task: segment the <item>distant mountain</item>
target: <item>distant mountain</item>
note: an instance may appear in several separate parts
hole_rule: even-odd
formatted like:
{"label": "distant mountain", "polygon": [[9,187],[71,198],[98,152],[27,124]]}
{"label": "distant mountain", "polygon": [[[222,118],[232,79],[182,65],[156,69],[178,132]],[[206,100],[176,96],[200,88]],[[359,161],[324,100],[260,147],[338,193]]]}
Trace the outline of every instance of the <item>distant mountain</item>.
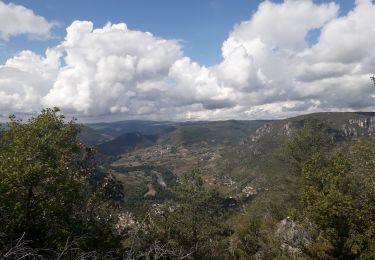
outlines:
{"label": "distant mountain", "polygon": [[176,122],[160,121],[153,121],[131,120],[123,121],[106,123],[102,123],[88,124],[87,126],[94,130],[98,133],[109,138],[109,139],[113,139],[118,137],[126,133],[137,132],[143,134],[150,135],[157,134],[161,132],[166,132],[174,130],[180,123]]}
{"label": "distant mountain", "polygon": [[103,154],[107,155],[116,156],[133,150],[137,148],[142,148],[153,145],[157,141],[158,137],[157,135],[145,135],[138,132],[133,132],[129,133],[126,133],[114,139],[104,143],[98,145],[98,151]]}
{"label": "distant mountain", "polygon": [[228,121],[202,122],[167,122],[145,121],[128,121],[108,123],[91,124],[84,126],[80,136],[83,143],[92,146],[98,146],[99,152],[108,155],[117,155],[128,152],[134,149],[147,147],[156,143],[163,145],[190,145],[200,143],[208,145],[227,144],[236,144],[249,135],[266,122],[271,122],[262,120],[246,121],[232,120]]}
{"label": "distant mountain", "polygon": [[102,143],[109,141],[112,138],[107,135],[101,133],[88,126],[83,126],[79,136],[82,143],[83,143],[89,146],[96,146]]}
{"label": "distant mountain", "polygon": [[179,126],[173,131],[171,131],[161,136],[158,143],[162,144],[181,145],[190,145],[199,143],[212,144],[212,145],[223,144],[231,145],[239,143],[244,138],[252,133],[261,126],[270,121],[260,120],[238,121],[240,120],[230,120],[228,121],[200,122],[191,122],[185,123]]}

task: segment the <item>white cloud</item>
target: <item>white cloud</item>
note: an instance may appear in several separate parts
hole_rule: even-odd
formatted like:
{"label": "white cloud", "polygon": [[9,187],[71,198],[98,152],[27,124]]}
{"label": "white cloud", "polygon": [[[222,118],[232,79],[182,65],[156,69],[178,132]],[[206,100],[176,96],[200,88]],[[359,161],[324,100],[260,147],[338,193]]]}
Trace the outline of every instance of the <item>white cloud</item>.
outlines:
{"label": "white cloud", "polygon": [[137,114],[157,112],[152,104],[159,99],[165,89],[164,80],[174,62],[182,56],[181,47],[177,41],[158,38],[149,33],[129,30],[125,24],[108,24],[100,29],[93,29],[93,23],[77,21],[67,28],[67,34],[65,40],[56,49],[61,51],[65,61],[65,65],[61,67],[58,75],[49,93],[41,99],[44,106],[60,106],[69,110],[94,115],[118,112],[126,112],[130,114]]}
{"label": "white cloud", "polygon": [[322,60],[326,62],[339,62],[343,64],[351,64],[361,62],[367,63],[368,60],[374,60],[374,55],[373,48],[375,45],[375,29],[372,22],[375,12],[375,5],[369,0],[357,1],[357,7],[346,16],[333,20],[323,28],[319,41],[311,50],[311,55],[314,60]]}
{"label": "white cloud", "polygon": [[259,39],[268,46],[280,48],[293,51],[299,51],[306,47],[305,37],[308,31],[322,27],[326,23],[337,16],[338,10],[338,6],[332,2],[332,3],[317,5],[308,0],[285,0],[284,4],[279,4],[269,1],[265,1],[260,4],[257,11],[250,20],[240,23],[231,34],[230,37],[245,42],[252,41],[255,39]]}
{"label": "white cloud", "polygon": [[[375,7],[370,0],[357,1],[355,9],[345,16],[338,17],[338,5],[333,3],[317,5],[308,0],[304,1],[286,0],[283,4],[278,4],[267,1],[263,2],[251,19],[236,26],[222,46],[223,62],[217,66],[217,76],[223,83],[234,87],[235,91],[242,91],[238,96],[243,97],[236,103],[245,108],[246,114],[252,117],[270,117],[287,116],[303,112],[340,110],[345,109],[365,109],[373,106],[375,101],[371,96],[372,89],[369,80],[369,75],[375,71],[374,55],[370,46],[374,46],[375,36],[375,30],[372,25],[372,19],[375,15]],[[319,29],[321,33],[315,45],[310,47],[306,40],[309,30]]]}
{"label": "white cloud", "polygon": [[[37,110],[45,106],[60,106],[65,112],[92,118],[108,116],[113,118],[186,119],[263,118],[283,117],[306,112],[363,109],[374,108],[373,90],[368,76],[375,71],[375,55],[371,49],[375,44],[375,30],[372,25],[372,19],[375,15],[375,7],[370,0],[357,0],[355,8],[345,16],[338,17],[338,5],[333,3],[316,4],[309,0],[288,0],[280,4],[264,1],[250,19],[235,26],[222,47],[223,62],[210,67],[203,66],[184,56],[180,42],[156,37],[150,33],[131,30],[124,24],[109,24],[96,30],[91,22],[75,21],[68,27],[65,39],[57,46],[48,50],[43,57],[29,51],[21,52],[0,67],[0,107],[2,111],[17,112],[28,112]],[[310,30],[320,30],[320,35],[313,47],[305,40]]]}
{"label": "white cloud", "polygon": [[40,109],[40,99],[49,92],[51,86],[55,79],[59,69],[59,54],[52,50],[47,50],[44,58],[30,51],[22,51],[14,57],[6,61],[5,65],[0,66],[0,108],[2,112],[34,112]]}
{"label": "white cloud", "polygon": [[50,31],[54,24],[48,21],[43,17],[36,15],[32,10],[28,9],[23,6],[11,3],[7,4],[1,1],[0,2],[0,39],[4,40],[8,40],[12,36],[23,34],[27,34],[40,37],[46,37],[50,36]]}

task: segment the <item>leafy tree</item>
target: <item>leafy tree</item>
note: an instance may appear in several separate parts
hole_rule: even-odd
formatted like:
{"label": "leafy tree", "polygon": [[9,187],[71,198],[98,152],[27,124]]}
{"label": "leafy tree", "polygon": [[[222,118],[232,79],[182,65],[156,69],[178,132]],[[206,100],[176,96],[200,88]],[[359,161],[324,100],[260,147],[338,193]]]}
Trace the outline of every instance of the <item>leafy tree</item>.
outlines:
{"label": "leafy tree", "polygon": [[278,226],[278,222],[270,216],[263,216],[248,214],[246,213],[242,216],[238,217],[234,226],[235,232],[233,250],[234,251],[233,255],[238,259],[251,259],[255,258],[266,259],[290,259],[288,252],[282,248],[282,241],[276,235]]}
{"label": "leafy tree", "polygon": [[298,131],[293,137],[289,139],[285,146],[283,150],[283,155],[284,157],[291,167],[293,172],[299,175],[302,170],[303,164],[311,158],[314,154],[327,151],[331,144],[331,140],[324,127],[322,124],[314,120],[310,119],[305,121],[303,128]]}
{"label": "leafy tree", "polygon": [[303,166],[303,176],[305,181],[303,198],[303,205],[302,216],[316,225],[321,232],[324,239],[317,241],[309,246],[310,252],[315,258],[334,259],[373,259],[375,256],[374,246],[375,242],[375,148],[373,144],[365,144],[361,142],[345,152],[337,152],[332,155],[325,155],[317,154]]}
{"label": "leafy tree", "polygon": [[117,246],[118,240],[112,231],[112,217],[110,212],[114,209],[111,198],[120,196],[115,188],[119,185],[113,179],[97,170],[93,149],[87,148],[78,141],[77,137],[80,130],[74,120],[66,122],[63,116],[59,114],[59,109],[44,109],[38,116],[30,119],[25,123],[11,115],[7,128],[2,130],[0,141],[0,223],[0,246],[5,247],[20,238],[30,241],[32,248],[46,248],[50,250],[62,250],[66,245],[68,241],[76,241],[83,250],[109,250],[113,247]]}
{"label": "leafy tree", "polygon": [[287,143],[285,154],[291,164],[293,171],[297,176],[302,177],[302,191],[300,195],[300,203],[296,204],[297,210],[290,213],[303,223],[315,241],[306,245],[308,254],[313,258],[322,259],[374,259],[374,225],[375,221],[373,217],[375,213],[374,189],[375,167],[375,149],[373,144],[361,142],[354,145],[347,145],[339,151],[333,147],[329,136],[321,125],[309,121],[302,130]]}
{"label": "leafy tree", "polygon": [[[219,193],[215,191],[208,190],[200,176],[200,172],[196,170],[183,176],[181,182],[176,192],[176,197],[174,201],[165,204],[153,209],[147,225],[147,235],[143,235],[139,246],[143,249],[137,249],[144,252],[150,249],[150,245],[154,250],[156,245],[160,248],[164,248],[168,252],[168,256],[172,258],[176,258],[184,256],[188,256],[194,259],[202,259],[222,257],[227,250],[228,244],[225,238],[230,235],[230,231],[225,223],[223,214],[222,199]],[[155,257],[155,251],[152,257]]]}

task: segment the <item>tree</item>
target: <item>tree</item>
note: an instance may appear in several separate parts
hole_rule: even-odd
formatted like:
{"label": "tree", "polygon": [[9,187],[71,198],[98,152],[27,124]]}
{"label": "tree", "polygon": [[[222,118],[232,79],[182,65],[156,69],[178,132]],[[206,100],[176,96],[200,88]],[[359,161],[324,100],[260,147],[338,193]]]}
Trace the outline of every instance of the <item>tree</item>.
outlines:
{"label": "tree", "polygon": [[374,257],[375,233],[374,220],[375,208],[374,194],[375,174],[375,147],[371,144],[360,142],[354,145],[349,144],[337,151],[338,147],[333,147],[330,137],[321,125],[308,122],[301,131],[286,144],[285,154],[291,164],[293,171],[302,181],[302,188],[299,201],[292,215],[303,224],[315,241],[305,246],[308,254],[312,257],[318,259],[370,259]]}
{"label": "tree", "polygon": [[375,192],[374,188],[375,184],[375,147],[371,144],[366,144],[361,142],[351,147],[344,153],[339,151],[331,155],[316,154],[303,166],[303,176],[305,181],[302,199],[303,203],[302,216],[317,226],[322,233],[323,240],[317,241],[309,246],[310,252],[315,258],[362,259],[373,259],[375,256]]}
{"label": "tree", "polygon": [[314,154],[322,152],[327,151],[330,146],[332,142],[323,125],[315,120],[309,119],[304,122],[303,128],[298,131],[292,138],[288,140],[283,150],[283,155],[284,157],[291,167],[293,172],[298,175],[300,175],[302,170],[303,164],[311,158]]}
{"label": "tree", "polygon": [[181,183],[176,191],[176,198],[172,201],[153,209],[147,222],[147,229],[143,229],[147,234],[137,234],[139,246],[136,251],[143,252],[152,252],[153,259],[156,253],[155,248],[163,248],[165,253],[164,257],[177,258],[184,256],[188,256],[194,259],[201,259],[223,257],[221,253],[225,253],[228,246],[226,238],[230,235],[230,230],[226,225],[223,216],[222,198],[218,192],[207,189],[204,182],[200,176],[200,172],[196,170],[181,177]]}
{"label": "tree", "polygon": [[0,140],[0,208],[1,212],[0,239],[3,247],[22,237],[29,242],[33,248],[46,248],[50,250],[61,250],[70,241],[76,241],[83,250],[109,250],[118,240],[111,230],[112,218],[110,213],[112,209],[110,196],[117,192],[113,189],[117,184],[110,176],[100,173],[97,168],[93,149],[85,147],[77,138],[80,128],[73,120],[66,122],[63,116],[59,114],[59,109],[44,109],[39,115],[30,119],[25,123],[11,115],[7,128],[3,129]]}

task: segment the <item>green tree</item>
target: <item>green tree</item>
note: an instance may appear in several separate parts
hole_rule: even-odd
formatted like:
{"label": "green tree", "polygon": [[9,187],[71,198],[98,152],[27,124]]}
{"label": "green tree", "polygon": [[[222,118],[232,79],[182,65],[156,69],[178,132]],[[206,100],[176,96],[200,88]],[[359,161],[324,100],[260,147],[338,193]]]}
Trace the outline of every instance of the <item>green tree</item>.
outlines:
{"label": "green tree", "polygon": [[303,128],[299,130],[293,137],[288,140],[283,150],[283,157],[290,165],[292,170],[294,174],[300,175],[302,170],[303,164],[311,158],[314,154],[324,152],[328,150],[332,143],[330,137],[327,133],[323,125],[315,120],[309,119],[304,122]]}
{"label": "green tree", "polygon": [[0,208],[1,212],[0,239],[3,247],[22,237],[30,242],[33,248],[46,248],[52,250],[60,250],[66,245],[67,241],[76,241],[83,250],[107,250],[116,244],[118,240],[111,230],[112,220],[109,213],[112,209],[111,195],[118,194],[113,188],[118,184],[107,175],[98,172],[93,150],[82,145],[77,138],[80,129],[74,120],[66,122],[63,116],[59,114],[59,109],[44,109],[38,116],[30,119],[25,123],[11,116],[7,128],[2,130],[0,141]]}
{"label": "green tree", "polygon": [[[155,249],[155,245],[166,250],[169,257],[176,257],[189,256],[195,259],[220,258],[227,251],[228,245],[228,238],[231,231],[225,223],[223,213],[222,198],[218,192],[207,189],[204,182],[200,176],[200,172],[196,170],[192,172],[184,175],[181,179],[181,183],[178,187],[176,193],[176,198],[172,201],[158,207],[152,211],[147,227],[147,236],[142,236],[141,247],[138,251],[149,251],[150,245]],[[155,257],[155,250],[153,252]]]}
{"label": "green tree", "polygon": [[316,154],[303,166],[303,176],[305,181],[304,188],[304,192],[302,197],[303,205],[302,216],[316,225],[321,232],[324,239],[317,241],[309,246],[310,252],[315,258],[330,259],[373,259],[375,255],[374,247],[375,243],[375,152],[374,144],[365,144],[361,142],[347,149],[345,153],[341,152],[337,152],[332,155],[326,155]]}

